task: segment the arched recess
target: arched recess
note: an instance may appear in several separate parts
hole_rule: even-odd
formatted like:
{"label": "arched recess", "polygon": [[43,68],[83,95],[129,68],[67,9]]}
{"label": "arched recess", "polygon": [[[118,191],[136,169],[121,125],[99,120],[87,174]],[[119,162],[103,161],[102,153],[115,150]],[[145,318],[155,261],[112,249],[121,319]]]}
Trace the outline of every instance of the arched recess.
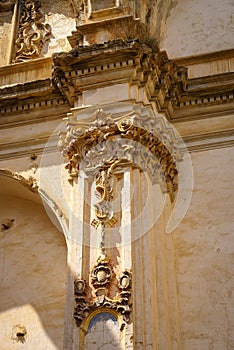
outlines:
{"label": "arched recess", "polygon": [[36,348],[52,350],[63,348],[64,317],[65,311],[65,291],[67,267],[67,252],[66,241],[62,234],[52,223],[45,210],[37,191],[21,177],[5,171],[0,171],[0,222],[1,226],[0,239],[0,276],[1,280],[0,293],[0,322],[3,326],[0,330],[0,341],[2,350],[18,349],[24,343],[31,349]]}
{"label": "arched recess", "polygon": [[83,322],[81,329],[81,349],[84,350],[99,350],[97,349],[109,350],[113,349],[120,350],[124,349],[124,333],[122,327],[123,324],[121,316],[116,312],[108,308],[102,308],[91,313]]}

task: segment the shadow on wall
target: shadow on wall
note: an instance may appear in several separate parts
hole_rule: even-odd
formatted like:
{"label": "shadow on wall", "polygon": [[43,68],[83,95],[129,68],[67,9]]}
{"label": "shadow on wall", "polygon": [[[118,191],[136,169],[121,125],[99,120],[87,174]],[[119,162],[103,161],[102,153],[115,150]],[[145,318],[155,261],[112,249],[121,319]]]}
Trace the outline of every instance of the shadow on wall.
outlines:
{"label": "shadow on wall", "polygon": [[62,349],[63,345],[66,269],[66,244],[64,236],[51,223],[37,195],[32,193],[15,180],[0,175],[0,222],[1,226],[0,233],[0,325],[0,338],[1,350],[21,349],[24,342],[24,349]]}

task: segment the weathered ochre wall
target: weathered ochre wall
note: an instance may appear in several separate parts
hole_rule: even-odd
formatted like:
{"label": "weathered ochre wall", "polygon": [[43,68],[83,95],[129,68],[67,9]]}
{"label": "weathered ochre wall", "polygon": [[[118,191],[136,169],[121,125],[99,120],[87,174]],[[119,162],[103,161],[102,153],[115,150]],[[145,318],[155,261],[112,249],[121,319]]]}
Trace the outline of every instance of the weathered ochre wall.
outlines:
{"label": "weathered ochre wall", "polygon": [[[63,348],[64,317],[65,307],[66,258],[66,244],[63,235],[52,224],[48,218],[42,205],[29,199],[23,198],[22,194],[30,191],[21,187],[20,192],[6,194],[6,181],[1,181],[0,220],[1,224],[0,241],[0,273],[1,279],[0,302],[0,350],[22,349],[42,349],[55,350]],[[24,344],[17,340],[14,329],[17,326],[23,326],[27,331]],[[14,219],[13,227],[4,230],[3,222],[7,219]],[[16,180],[11,180],[10,187],[16,189],[15,184]]]}
{"label": "weathered ochre wall", "polygon": [[187,56],[228,49],[232,49],[234,45],[234,19],[233,15],[234,11],[234,1],[226,0],[221,1],[217,0],[174,0],[171,4],[163,30],[161,37],[160,48],[167,51],[168,54],[171,58]]}
{"label": "weathered ochre wall", "polygon": [[10,10],[4,10],[0,11],[0,66],[6,65],[8,63],[9,47],[12,25],[12,18],[13,12]]}
{"label": "weathered ochre wall", "polygon": [[233,331],[234,327],[233,300],[233,291],[234,287],[233,276],[234,271],[233,240],[233,168],[234,154],[232,148],[223,148],[197,153],[193,153],[192,157],[194,173],[194,190],[190,206],[186,216],[173,235],[175,242],[176,266],[179,301],[179,313],[183,344],[183,349],[188,350],[198,349],[203,350],[221,350],[234,348],[234,342]]}
{"label": "weathered ochre wall", "polygon": [[41,0],[41,11],[44,15],[44,22],[49,24],[51,26],[52,34],[49,43],[43,48],[42,55],[47,57],[52,55],[54,52],[67,51],[71,50],[71,47],[67,38],[76,27],[75,22],[74,14],[71,6],[70,1],[64,0],[57,1],[49,0],[51,1],[45,0]]}

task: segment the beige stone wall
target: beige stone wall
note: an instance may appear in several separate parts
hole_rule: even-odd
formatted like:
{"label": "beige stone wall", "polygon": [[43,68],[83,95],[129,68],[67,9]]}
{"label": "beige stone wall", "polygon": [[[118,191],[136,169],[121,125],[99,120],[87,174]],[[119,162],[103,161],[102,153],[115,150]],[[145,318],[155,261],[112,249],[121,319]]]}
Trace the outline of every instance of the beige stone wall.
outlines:
{"label": "beige stone wall", "polygon": [[8,62],[9,48],[9,44],[11,35],[12,23],[11,25],[13,12],[8,10],[3,10],[5,11],[0,11],[0,66],[6,65]]}
{"label": "beige stone wall", "polygon": [[233,158],[233,148],[226,148],[207,151],[192,154],[194,173],[194,189],[191,203],[186,216],[181,224],[173,234],[175,240],[176,266],[179,301],[179,313],[184,349],[189,350],[197,349],[202,350],[221,350],[234,348],[233,330],[234,326],[233,301],[233,268],[234,264],[233,247]]}
{"label": "beige stone wall", "polygon": [[228,49],[232,49],[234,44],[234,20],[233,16],[234,8],[234,2],[227,0],[220,1],[218,0],[178,0],[171,2],[170,10],[167,15],[165,26],[161,35],[161,41],[160,45],[161,49],[166,50],[171,58],[187,56]]}
{"label": "beige stone wall", "polygon": [[[38,203],[37,195],[33,194],[16,181],[1,176],[0,181],[1,185],[0,218],[1,227],[0,238],[0,273],[1,279],[0,302],[0,346],[1,350],[21,349],[22,345],[26,349],[62,349],[64,326],[65,298],[66,266],[66,244],[63,235],[53,225],[48,218],[42,205]],[[25,327],[26,331],[24,346],[17,338],[15,332],[15,326]],[[6,230],[4,224],[7,219],[14,220],[12,227]]]}

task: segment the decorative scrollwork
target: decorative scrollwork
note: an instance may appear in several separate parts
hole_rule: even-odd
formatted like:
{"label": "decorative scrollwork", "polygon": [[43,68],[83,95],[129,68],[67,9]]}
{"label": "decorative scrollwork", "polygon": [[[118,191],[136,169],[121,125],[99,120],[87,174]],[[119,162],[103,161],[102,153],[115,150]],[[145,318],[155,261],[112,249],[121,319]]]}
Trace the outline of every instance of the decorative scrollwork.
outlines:
{"label": "decorative scrollwork", "polygon": [[83,321],[90,313],[99,308],[107,308],[112,309],[122,315],[123,319],[126,323],[130,323],[130,314],[132,309],[131,298],[131,272],[126,270],[122,274],[119,278],[118,283],[119,291],[118,295],[116,299],[112,299],[108,297],[108,287],[110,283],[112,275],[112,268],[109,260],[106,256],[105,260],[99,259],[97,264],[92,271],[91,274],[92,283],[95,289],[95,297],[88,301],[86,290],[86,284],[85,280],[79,279],[75,280],[74,284],[74,288],[75,300],[77,304],[75,308],[74,316],[77,326],[80,327]]}
{"label": "decorative scrollwork", "polygon": [[[77,176],[80,166],[88,174],[97,176],[96,184],[97,192],[102,193],[102,204],[110,202],[112,192],[110,182],[110,175],[114,167],[121,166],[125,166],[131,164],[148,163],[148,168],[153,167],[151,172],[153,180],[160,178],[159,184],[163,183],[162,177],[166,185],[166,190],[172,194],[177,191],[178,186],[176,162],[182,159],[178,150],[176,137],[173,131],[166,126],[162,118],[155,119],[149,116],[142,116],[135,112],[116,118],[109,113],[105,113],[99,109],[91,117],[92,121],[88,124],[82,124],[78,122],[71,117],[67,124],[67,132],[60,135],[60,147],[63,154],[70,160],[66,166],[71,176]],[[97,216],[101,217],[107,215],[106,208],[99,203],[99,207],[97,206]],[[131,141],[145,148],[146,152],[140,152],[138,147],[131,146]],[[158,161],[152,165],[149,161],[149,155]],[[106,149],[112,144],[113,148],[109,154]],[[108,196],[108,200],[103,199]]]}
{"label": "decorative scrollwork", "polygon": [[43,46],[47,40],[49,40],[51,33],[51,29],[49,24],[42,24],[42,14],[39,9],[40,9],[41,5],[40,1],[34,0],[22,0],[20,8],[20,16],[18,34],[16,41],[16,49],[15,62],[22,62],[26,60],[40,57]]}

